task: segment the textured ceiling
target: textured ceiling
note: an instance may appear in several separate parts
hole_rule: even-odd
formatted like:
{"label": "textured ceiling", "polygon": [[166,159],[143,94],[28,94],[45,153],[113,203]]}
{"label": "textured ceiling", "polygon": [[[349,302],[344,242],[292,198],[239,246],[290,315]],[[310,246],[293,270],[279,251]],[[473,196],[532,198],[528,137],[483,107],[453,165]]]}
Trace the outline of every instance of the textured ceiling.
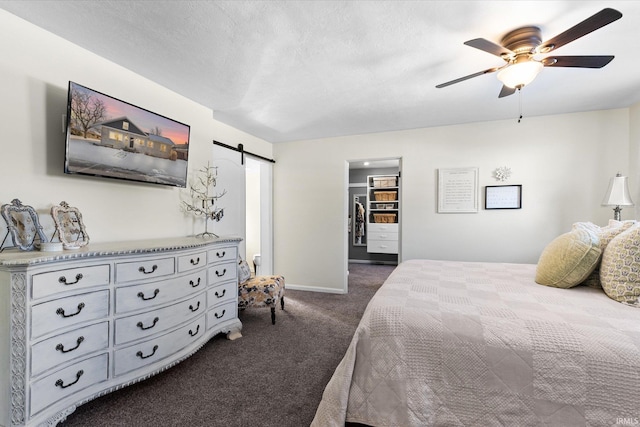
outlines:
{"label": "textured ceiling", "polygon": [[[86,1],[1,1],[1,8],[212,109],[217,120],[271,142],[308,139],[513,118],[518,118],[520,101],[525,117],[532,116],[626,107],[640,101],[640,64],[637,58],[640,47],[640,1],[222,1],[138,1],[116,0]],[[497,43],[506,32],[527,24],[541,27],[543,39],[549,39],[606,7],[611,7],[623,12],[623,18],[556,50],[557,55],[615,55],[615,59],[603,69],[547,68],[518,95],[498,99],[501,84],[493,73],[437,90],[434,85],[503,64],[500,58],[462,44],[467,40],[482,37]]]}

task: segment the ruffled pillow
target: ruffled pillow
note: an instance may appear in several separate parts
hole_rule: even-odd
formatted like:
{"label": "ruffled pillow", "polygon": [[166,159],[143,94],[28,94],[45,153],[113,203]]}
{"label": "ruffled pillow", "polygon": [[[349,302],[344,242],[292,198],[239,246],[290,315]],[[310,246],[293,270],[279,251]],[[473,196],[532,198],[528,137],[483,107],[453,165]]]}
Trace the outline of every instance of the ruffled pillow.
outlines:
{"label": "ruffled pillow", "polygon": [[588,277],[598,264],[601,255],[600,242],[597,233],[583,228],[578,228],[561,235],[554,239],[542,252],[537,265],[535,281],[543,285],[561,288],[568,288],[578,285]]}

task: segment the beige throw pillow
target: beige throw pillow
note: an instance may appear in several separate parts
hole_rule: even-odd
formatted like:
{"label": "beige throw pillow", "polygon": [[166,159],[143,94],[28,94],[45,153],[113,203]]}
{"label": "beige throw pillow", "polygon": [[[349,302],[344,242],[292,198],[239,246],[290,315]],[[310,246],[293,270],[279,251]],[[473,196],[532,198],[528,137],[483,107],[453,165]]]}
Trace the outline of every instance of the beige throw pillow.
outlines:
{"label": "beige throw pillow", "polygon": [[578,228],[557,237],[544,249],[539,259],[536,271],[535,281],[543,285],[561,288],[570,288],[583,282],[596,267],[600,259],[601,252],[599,239],[597,233],[583,228]]}
{"label": "beige throw pillow", "polygon": [[[581,228],[594,232],[598,235],[600,242],[600,248],[602,253],[604,253],[606,247],[614,237],[628,229],[637,222],[634,220],[620,221],[610,220],[607,226],[601,227],[590,222],[582,222],[574,223],[572,228],[573,230]],[[599,289],[601,288],[600,277],[600,262],[599,261],[594,271],[580,284]]]}
{"label": "beige throw pillow", "polygon": [[615,237],[606,248],[602,258],[600,269],[600,280],[605,293],[611,298],[619,302],[640,307],[640,225],[636,225]]}

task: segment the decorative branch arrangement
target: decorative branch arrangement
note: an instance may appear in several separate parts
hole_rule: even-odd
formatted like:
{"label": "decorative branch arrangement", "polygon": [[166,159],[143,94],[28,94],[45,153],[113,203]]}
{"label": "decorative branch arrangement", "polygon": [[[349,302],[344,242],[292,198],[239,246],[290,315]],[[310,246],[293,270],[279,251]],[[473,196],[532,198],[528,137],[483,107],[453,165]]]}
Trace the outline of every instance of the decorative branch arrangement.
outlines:
{"label": "decorative branch arrangement", "polygon": [[205,231],[195,236],[198,237],[220,237],[213,233],[208,231],[208,226],[209,220],[220,221],[224,214],[224,209],[217,207],[217,201],[227,193],[224,189],[221,194],[214,191],[217,184],[217,167],[208,165],[199,170],[189,186],[191,201],[189,202],[183,200],[182,204],[186,211],[196,216],[205,216]]}

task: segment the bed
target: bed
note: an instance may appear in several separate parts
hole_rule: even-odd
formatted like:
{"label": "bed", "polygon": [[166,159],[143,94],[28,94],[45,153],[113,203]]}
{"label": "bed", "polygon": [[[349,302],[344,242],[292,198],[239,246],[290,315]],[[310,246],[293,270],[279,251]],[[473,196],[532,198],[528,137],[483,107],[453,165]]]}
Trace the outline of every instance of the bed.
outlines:
{"label": "bed", "polygon": [[409,260],[398,266],[370,301],[345,355],[326,387],[312,425],[318,427],[343,426],[348,422],[377,426],[604,426],[639,424],[640,420],[640,309],[612,300],[600,289],[584,286],[562,289],[535,283],[536,265],[526,264]]}

